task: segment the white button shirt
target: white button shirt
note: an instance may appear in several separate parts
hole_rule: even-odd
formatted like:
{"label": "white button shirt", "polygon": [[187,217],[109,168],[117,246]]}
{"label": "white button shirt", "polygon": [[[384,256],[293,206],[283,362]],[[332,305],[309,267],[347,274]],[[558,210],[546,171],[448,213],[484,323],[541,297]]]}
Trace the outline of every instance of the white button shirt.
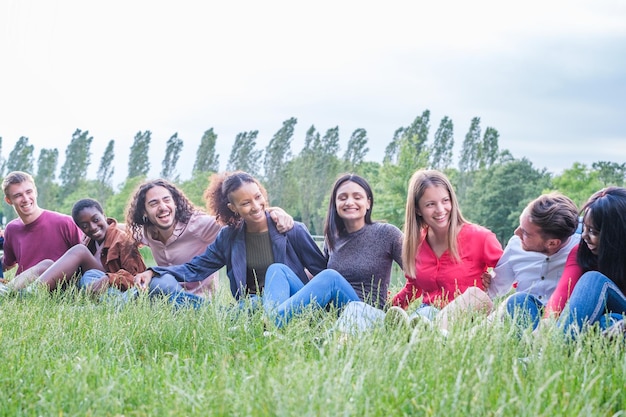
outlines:
{"label": "white button shirt", "polygon": [[526,251],[521,247],[521,240],[517,235],[512,236],[507,245],[502,256],[494,269],[495,275],[488,290],[489,295],[493,298],[507,294],[512,288],[513,283],[517,281],[516,292],[525,292],[534,296],[545,304],[555,289],[557,284],[561,277],[568,256],[573,247],[579,243],[580,235],[575,233],[569,239],[566,245],[550,257],[538,252]]}

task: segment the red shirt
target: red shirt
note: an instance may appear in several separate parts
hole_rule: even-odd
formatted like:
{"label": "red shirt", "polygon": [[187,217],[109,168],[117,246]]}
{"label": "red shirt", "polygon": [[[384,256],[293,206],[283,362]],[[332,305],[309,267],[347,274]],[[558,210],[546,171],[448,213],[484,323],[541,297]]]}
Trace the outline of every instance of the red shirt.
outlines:
{"label": "red shirt", "polygon": [[484,289],[481,276],[490,267],[495,267],[503,252],[502,246],[493,232],[479,225],[469,223],[463,225],[457,237],[457,245],[460,257],[460,262],[456,262],[447,249],[438,259],[425,237],[427,232],[425,229],[422,236],[423,241],[416,255],[416,277],[406,277],[407,281],[404,287],[393,299],[393,304],[407,308],[409,303],[422,296],[422,303],[438,307],[442,307],[470,287],[474,286]]}

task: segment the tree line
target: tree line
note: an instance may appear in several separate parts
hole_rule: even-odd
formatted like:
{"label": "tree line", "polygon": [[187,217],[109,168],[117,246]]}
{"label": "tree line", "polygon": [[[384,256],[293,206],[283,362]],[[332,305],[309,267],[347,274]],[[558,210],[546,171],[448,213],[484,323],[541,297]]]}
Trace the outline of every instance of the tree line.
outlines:
{"label": "tree line", "polygon": [[[279,206],[307,225],[312,234],[321,234],[332,184],[339,173],[352,172],[364,176],[373,186],[375,203],[373,217],[402,227],[408,179],[417,168],[433,168],[445,172],[455,187],[465,217],[494,231],[504,245],[517,226],[519,214],[528,202],[543,192],[557,190],[571,197],[579,206],[596,190],[609,185],[623,186],[626,178],[626,163],[599,161],[589,167],[577,162],[557,176],[536,167],[526,158],[517,159],[508,150],[499,148],[499,132],[492,126],[482,130],[480,117],[474,117],[462,142],[459,155],[454,166],[453,151],[455,137],[453,121],[446,116],[442,118],[435,132],[431,135],[430,110],[425,110],[408,125],[397,129],[385,149],[382,163],[364,160],[369,151],[367,131],[360,127],[350,134],[345,150],[341,152],[339,126],[321,132],[313,125],[306,132],[303,147],[294,155],[292,145],[297,118],[286,119],[263,150],[257,148],[258,130],[242,132],[236,135],[226,166],[227,170],[243,170],[259,178],[267,189],[271,205]],[[150,131],[141,131],[136,134],[130,148],[126,180],[118,187],[113,187],[112,180],[115,170],[114,140],[110,140],[100,158],[96,178],[90,180],[86,174],[92,162],[91,144],[93,140],[88,131],[76,129],[65,151],[65,161],[58,172],[59,152],[57,148],[41,149],[35,164],[35,150],[27,137],[20,137],[6,159],[2,155],[2,140],[0,136],[0,177],[11,171],[20,170],[34,174],[39,194],[39,205],[44,208],[69,213],[74,202],[85,197],[95,198],[103,204],[107,215],[123,221],[128,200],[139,183],[147,178],[151,165],[148,155],[152,140]],[[203,193],[210,175],[219,169],[219,156],[216,152],[217,135],[211,127],[201,137],[190,179],[181,179],[176,169],[183,147],[183,141],[175,132],[167,141],[159,175],[177,184],[196,205],[204,207]],[[15,218],[14,210],[4,202],[3,211],[5,222]]]}

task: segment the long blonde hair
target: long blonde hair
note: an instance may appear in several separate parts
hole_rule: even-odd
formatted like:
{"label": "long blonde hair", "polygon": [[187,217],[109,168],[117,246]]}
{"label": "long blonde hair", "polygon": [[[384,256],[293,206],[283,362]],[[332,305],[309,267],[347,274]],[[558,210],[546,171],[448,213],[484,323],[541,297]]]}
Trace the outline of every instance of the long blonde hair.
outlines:
{"label": "long blonde hair", "polygon": [[406,204],[402,256],[404,271],[407,276],[414,278],[416,273],[416,255],[425,237],[424,231],[428,228],[422,217],[417,214],[420,200],[427,188],[434,187],[441,187],[447,190],[451,203],[450,221],[448,232],[448,249],[454,260],[458,262],[460,258],[457,243],[457,237],[463,224],[468,223],[462,215],[455,192],[448,178],[442,172],[435,170],[422,170],[415,171],[409,182]]}

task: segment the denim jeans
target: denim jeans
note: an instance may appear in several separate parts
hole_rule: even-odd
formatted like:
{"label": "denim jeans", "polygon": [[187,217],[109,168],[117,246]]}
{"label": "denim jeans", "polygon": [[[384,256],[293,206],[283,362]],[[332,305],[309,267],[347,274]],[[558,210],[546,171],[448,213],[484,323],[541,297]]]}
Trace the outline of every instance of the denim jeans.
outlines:
{"label": "denim jeans", "polygon": [[[114,287],[109,287],[104,294],[100,297],[100,301],[108,301],[122,305],[128,302],[129,298],[136,296],[136,290],[128,289],[125,293]],[[79,288],[87,289],[91,285],[106,275],[106,273],[100,270],[92,269],[82,273],[79,282]]]}
{"label": "denim jeans", "polygon": [[328,269],[321,272],[305,285],[300,280],[296,274],[285,264],[271,264],[266,273],[265,285],[262,300],[266,314],[275,321],[276,326],[280,328],[289,322],[292,317],[300,313],[308,306],[312,304],[323,309],[332,303],[335,307],[340,308],[353,301],[361,301],[356,292],[344,277],[335,270]]}
{"label": "denim jeans", "polygon": [[512,317],[517,325],[525,328],[530,326],[534,329],[536,329],[538,325],[544,309],[544,304],[536,297],[528,293],[522,292],[518,292],[508,297],[505,302],[508,314]]}
{"label": "denim jeans", "polygon": [[172,274],[164,274],[157,277],[156,276],[151,279],[148,290],[151,297],[155,297],[164,296],[168,298],[168,301],[176,307],[189,307],[198,308],[203,305],[206,301],[204,298],[194,294],[186,292],[184,289]]}
{"label": "denim jeans", "polygon": [[598,271],[591,271],[584,273],[574,288],[564,312],[556,323],[572,338],[587,324],[592,325],[598,323],[601,329],[605,329],[623,317],[626,311],[626,297],[613,281]]}

